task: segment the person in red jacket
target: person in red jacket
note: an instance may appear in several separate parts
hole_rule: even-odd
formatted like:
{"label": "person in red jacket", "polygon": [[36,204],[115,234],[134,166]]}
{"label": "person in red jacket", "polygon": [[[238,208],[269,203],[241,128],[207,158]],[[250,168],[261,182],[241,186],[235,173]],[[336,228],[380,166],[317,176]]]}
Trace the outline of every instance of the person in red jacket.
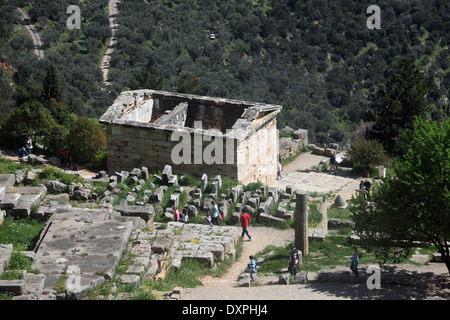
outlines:
{"label": "person in red jacket", "polygon": [[240,220],[243,229],[242,232],[242,238],[244,238],[245,233],[248,237],[250,242],[252,239],[252,238],[249,233],[248,230],[251,220],[251,218],[249,214],[244,212],[241,217]]}

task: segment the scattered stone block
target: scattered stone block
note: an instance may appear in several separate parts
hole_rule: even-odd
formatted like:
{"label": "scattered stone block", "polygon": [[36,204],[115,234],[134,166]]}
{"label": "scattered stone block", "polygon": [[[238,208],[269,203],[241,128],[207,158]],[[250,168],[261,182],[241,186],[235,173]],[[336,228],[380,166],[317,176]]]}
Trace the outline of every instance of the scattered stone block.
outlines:
{"label": "scattered stone block", "polygon": [[146,167],[142,167],[141,170],[141,178],[145,180],[145,181],[149,179],[149,169]]}
{"label": "scattered stone block", "polygon": [[434,261],[440,263],[445,261],[443,259],[441,253],[433,253],[433,257]]}
{"label": "scattered stone block", "polygon": [[174,240],[174,234],[170,232],[158,232],[157,236],[152,245],[152,252],[161,254],[168,251],[172,247]]}
{"label": "scattered stone block", "polygon": [[45,182],[45,185],[49,193],[60,193],[64,192],[67,188],[67,185],[57,180],[49,180]]}
{"label": "scattered stone block", "polygon": [[163,188],[159,187],[161,188],[157,188],[153,194],[153,199],[154,201],[159,203],[162,202],[164,196],[164,192]]}
{"label": "scattered stone block", "polygon": [[278,284],[283,285],[289,285],[290,278],[290,274],[288,273],[283,273],[279,278]]}
{"label": "scattered stone block", "polygon": [[328,218],[328,229],[336,229],[349,228],[353,229],[355,227],[355,223],[353,221],[349,220],[334,218]]}
{"label": "scattered stone block", "polygon": [[6,193],[3,198],[0,202],[0,209],[11,209],[18,205],[21,195],[18,193]]}
{"label": "scattered stone block", "polygon": [[284,223],[285,221],[284,219],[272,216],[268,214],[262,213],[261,213],[258,218],[260,222],[265,222]]}
{"label": "scattered stone block", "polygon": [[15,295],[13,296],[23,295],[25,291],[25,281],[23,280],[0,280],[0,293],[9,293]]}
{"label": "scattered stone block", "polygon": [[23,279],[25,282],[25,295],[34,296],[35,298],[33,299],[39,299],[45,287],[46,283],[46,276],[43,274],[26,274]]}
{"label": "scattered stone block", "polygon": [[188,215],[190,219],[191,218],[192,218],[198,215],[198,211],[197,207],[193,205],[189,205],[186,209]]}
{"label": "scattered stone block", "polygon": [[[10,188],[14,186],[15,182],[15,175],[13,174],[0,174],[0,186],[4,188],[4,192],[8,191]],[[0,191],[1,193],[1,189]]]}
{"label": "scattered stone block", "polygon": [[114,207],[114,210],[120,212],[122,216],[137,217],[139,217],[148,223],[153,221],[155,215],[155,211],[153,205],[149,204],[143,205],[144,206],[136,205],[127,205],[121,204],[119,205]]}
{"label": "scattered stone block", "polygon": [[208,176],[205,174],[203,174],[201,178],[201,191],[204,192],[206,188],[208,181]]}
{"label": "scattered stone block", "polygon": [[171,176],[172,176],[172,167],[170,165],[166,165],[163,170],[162,175],[162,184],[167,185]]}
{"label": "scattered stone block", "polygon": [[239,275],[237,282],[239,287],[250,287],[250,283],[251,279],[250,277],[250,273],[243,273]]}
{"label": "scattered stone block", "polygon": [[179,193],[172,193],[174,194],[170,195],[169,204],[171,206],[176,206],[178,207],[180,195]]}
{"label": "scattered stone block", "polygon": [[294,277],[294,283],[299,284],[307,284],[308,282],[307,272],[304,270],[302,270],[298,272],[297,273]]}
{"label": "scattered stone block", "polygon": [[130,284],[138,282],[140,279],[141,278],[137,275],[131,274],[124,274],[120,276],[121,282],[125,284]]}
{"label": "scattered stone block", "polygon": [[199,251],[197,252],[189,252],[185,254],[183,254],[182,261],[191,260],[195,260],[199,262],[204,264],[209,267],[213,267],[214,261],[214,256],[212,252],[205,252]]}

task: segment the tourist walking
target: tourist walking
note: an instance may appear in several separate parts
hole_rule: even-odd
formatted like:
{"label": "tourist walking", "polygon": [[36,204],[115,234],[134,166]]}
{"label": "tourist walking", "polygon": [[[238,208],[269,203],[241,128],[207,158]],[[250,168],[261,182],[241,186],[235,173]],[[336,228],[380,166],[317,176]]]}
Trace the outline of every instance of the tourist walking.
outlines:
{"label": "tourist walking", "polygon": [[176,206],[174,205],[172,208],[174,212],[174,218],[175,222],[181,221],[180,220],[180,213]]}
{"label": "tourist walking", "polygon": [[289,260],[288,258],[289,263],[288,272],[294,275],[295,276],[297,272],[297,268],[299,263],[299,253],[297,249],[294,245],[295,244],[290,244],[290,249]]}
{"label": "tourist walking", "polygon": [[213,199],[212,202],[212,206],[213,204],[212,213],[211,219],[212,217],[212,223],[218,225],[216,226],[220,226],[219,221],[219,210],[217,205],[215,201]]}
{"label": "tourist walking", "polygon": [[280,179],[282,179],[281,173],[282,169],[282,166],[280,162],[278,162],[277,171],[277,180]]}
{"label": "tourist walking", "polygon": [[357,278],[359,275],[357,267],[359,263],[359,258],[360,260],[361,255],[358,251],[357,247],[354,245],[353,244],[352,249],[353,251],[351,259],[351,263],[350,268]]}
{"label": "tourist walking", "polygon": [[250,254],[249,258],[250,260],[249,267],[248,271],[249,269],[250,277],[251,281],[255,281],[254,278],[253,274],[256,273],[256,263],[252,254],[251,256]]}
{"label": "tourist walking", "polygon": [[332,173],[336,171],[336,156],[334,151],[333,150],[331,155],[330,162],[330,172]]}
{"label": "tourist walking", "polygon": [[252,238],[248,231],[248,228],[251,222],[251,218],[249,214],[245,212],[244,212],[241,217],[240,220],[242,227],[242,234],[241,236],[243,240],[245,233],[248,237],[250,242],[252,239]]}

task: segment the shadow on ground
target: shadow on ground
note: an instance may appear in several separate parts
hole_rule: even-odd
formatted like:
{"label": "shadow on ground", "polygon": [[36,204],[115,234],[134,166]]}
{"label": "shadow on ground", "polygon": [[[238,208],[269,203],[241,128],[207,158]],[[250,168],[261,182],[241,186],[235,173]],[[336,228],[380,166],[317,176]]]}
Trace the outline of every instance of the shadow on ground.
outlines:
{"label": "shadow on ground", "polygon": [[380,284],[379,289],[375,288],[369,289],[368,283],[373,285],[376,283],[375,279],[375,273],[371,272],[367,272],[367,268],[360,268],[360,278],[355,278],[352,274],[352,280],[348,283],[329,282],[323,283],[311,283],[307,285],[312,292],[330,295],[337,298],[363,300],[412,300],[441,299],[450,300],[450,278],[449,274],[438,274],[431,272],[421,272],[402,269],[400,266],[383,266],[380,270]]}

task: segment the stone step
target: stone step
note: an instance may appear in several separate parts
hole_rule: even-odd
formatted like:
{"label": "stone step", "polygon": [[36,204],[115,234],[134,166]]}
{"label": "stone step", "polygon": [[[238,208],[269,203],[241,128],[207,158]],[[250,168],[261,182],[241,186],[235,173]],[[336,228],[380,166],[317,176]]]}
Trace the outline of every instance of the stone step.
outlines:
{"label": "stone step", "polygon": [[23,280],[0,280],[0,293],[11,294],[15,295],[13,296],[23,295],[25,291],[25,281]]}
{"label": "stone step", "polygon": [[9,215],[15,217],[28,217],[31,213],[31,208],[35,205],[40,203],[45,195],[47,189],[44,187],[22,187],[20,188],[11,188],[10,190],[15,193],[20,195],[18,202],[14,207],[9,209],[8,212]]}
{"label": "stone step", "polygon": [[25,274],[23,279],[19,280],[0,280],[0,292],[5,293],[13,294],[13,300],[38,300],[42,293],[46,283],[46,276],[42,274]]}
{"label": "stone step", "polygon": [[25,282],[25,291],[24,295],[29,295],[35,297],[31,300],[38,300],[40,297],[45,287],[46,283],[46,276],[43,274],[26,274],[23,279]]}
{"label": "stone step", "polygon": [[21,195],[18,193],[6,193],[2,199],[0,201],[0,209],[6,210],[9,209],[13,208],[18,205]]}

